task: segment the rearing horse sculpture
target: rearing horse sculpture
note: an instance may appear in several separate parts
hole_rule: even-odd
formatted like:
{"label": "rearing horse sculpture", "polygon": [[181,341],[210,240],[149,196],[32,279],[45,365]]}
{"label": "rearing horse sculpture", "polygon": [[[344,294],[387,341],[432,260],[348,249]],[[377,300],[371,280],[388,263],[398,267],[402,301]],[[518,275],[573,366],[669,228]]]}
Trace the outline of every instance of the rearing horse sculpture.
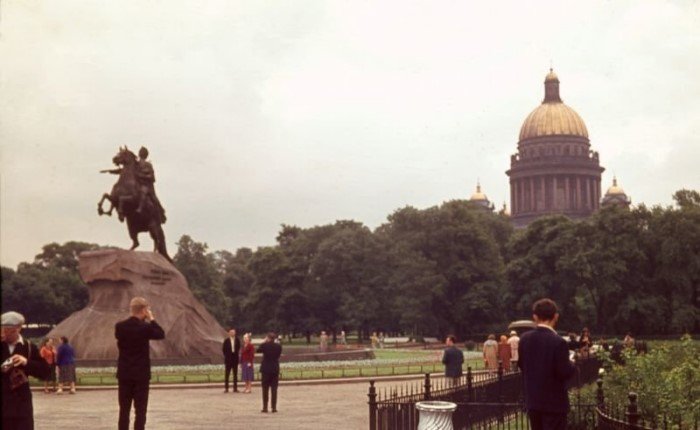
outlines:
{"label": "rearing horse sculpture", "polygon": [[[98,215],[106,214],[110,216],[116,208],[120,221],[126,220],[128,229],[132,244],[131,251],[139,246],[138,236],[139,232],[148,232],[154,242],[154,251],[158,252],[172,262],[167,252],[164,234],[162,227],[163,217],[160,209],[156,207],[152,199],[144,200],[139,211],[139,206],[141,189],[137,175],[138,164],[136,156],[125,145],[113,158],[113,163],[119,167],[113,170],[102,170],[103,173],[119,174],[119,178],[108,195],[106,192],[98,203]],[[108,211],[103,210],[103,204],[106,199],[111,205]]]}

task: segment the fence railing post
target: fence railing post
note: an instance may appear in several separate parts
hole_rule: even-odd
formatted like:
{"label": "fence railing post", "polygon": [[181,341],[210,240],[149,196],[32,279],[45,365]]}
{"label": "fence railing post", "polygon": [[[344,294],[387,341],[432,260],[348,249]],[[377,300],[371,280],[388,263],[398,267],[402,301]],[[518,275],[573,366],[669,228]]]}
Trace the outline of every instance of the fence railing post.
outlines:
{"label": "fence railing post", "polygon": [[369,412],[370,430],[377,430],[377,395],[375,385],[374,387],[375,382],[372,380],[370,380],[370,386],[368,394],[369,402],[368,401],[369,407]]}
{"label": "fence railing post", "polygon": [[474,401],[473,384],[473,377],[472,370],[471,366],[467,366],[467,391],[468,401],[470,402]]}
{"label": "fence railing post", "polygon": [[596,393],[596,399],[597,407],[602,411],[606,410],[605,409],[605,400],[603,386],[603,382],[602,378],[598,378],[596,382],[597,386]]}
{"label": "fence railing post", "polygon": [[628,395],[629,402],[626,414],[625,414],[627,422],[633,426],[637,425],[639,421],[640,415],[638,411],[637,398],[637,394],[631,391]]}
{"label": "fence railing post", "polygon": [[430,373],[426,373],[425,375],[424,382],[424,400],[430,400],[431,396],[431,384]]}
{"label": "fence railing post", "polygon": [[504,373],[503,365],[502,361],[499,361],[497,374],[498,378],[498,394],[497,398],[499,403],[502,403],[503,381],[503,371]]}

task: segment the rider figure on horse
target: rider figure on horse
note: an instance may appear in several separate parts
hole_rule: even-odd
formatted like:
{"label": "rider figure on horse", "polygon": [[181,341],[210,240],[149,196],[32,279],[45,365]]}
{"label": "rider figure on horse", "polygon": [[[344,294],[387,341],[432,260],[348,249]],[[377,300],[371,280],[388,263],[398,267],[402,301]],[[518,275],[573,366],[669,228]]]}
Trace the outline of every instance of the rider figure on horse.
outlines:
{"label": "rider figure on horse", "polygon": [[[161,224],[164,224],[166,220],[165,211],[155,193],[154,185],[155,177],[153,166],[147,159],[149,154],[148,149],[142,146],[139,151],[139,158],[137,162],[136,178],[138,182],[138,204],[136,212],[141,213],[148,198],[156,210]],[[115,169],[103,170],[100,172],[120,175],[122,171],[121,167]],[[124,221],[124,215],[117,206],[118,216],[120,221]]]}
{"label": "rider figure on horse", "polygon": [[148,149],[142,146],[139,150],[139,158],[137,166],[137,177],[139,184],[139,203],[136,212],[141,213],[146,199],[149,199],[159,214],[161,223],[165,223],[166,219],[164,209],[156,195],[154,187],[155,177],[153,166],[147,159],[149,154]]}

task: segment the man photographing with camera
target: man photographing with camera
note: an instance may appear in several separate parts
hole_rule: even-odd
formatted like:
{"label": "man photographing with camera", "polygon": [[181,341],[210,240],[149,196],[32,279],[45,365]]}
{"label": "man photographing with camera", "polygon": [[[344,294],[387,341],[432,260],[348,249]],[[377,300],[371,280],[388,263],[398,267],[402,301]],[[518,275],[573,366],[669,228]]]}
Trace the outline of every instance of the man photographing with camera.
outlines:
{"label": "man photographing with camera", "polygon": [[151,374],[149,348],[149,341],[164,339],[165,335],[164,331],[157,323],[146,299],[139,297],[134,297],[130,303],[131,317],[115,324],[115,335],[119,352],[117,371],[119,406],[119,419],[118,426],[119,430],[128,430],[131,407],[133,401],[135,412],[134,430],[141,430],[145,429],[147,407]]}
{"label": "man photographing with camera", "polygon": [[32,397],[28,381],[28,376],[33,376],[44,380],[49,378],[50,368],[40,355],[37,346],[22,337],[20,333],[25,321],[24,316],[16,312],[6,312],[1,315],[1,335],[2,339],[0,359],[2,363],[2,429],[33,430],[33,412]]}

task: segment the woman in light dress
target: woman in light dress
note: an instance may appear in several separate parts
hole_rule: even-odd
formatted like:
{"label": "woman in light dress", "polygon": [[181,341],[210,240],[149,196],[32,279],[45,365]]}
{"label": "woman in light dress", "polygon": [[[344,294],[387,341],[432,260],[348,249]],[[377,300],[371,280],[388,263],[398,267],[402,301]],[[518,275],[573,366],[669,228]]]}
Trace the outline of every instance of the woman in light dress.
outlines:
{"label": "woman in light dress", "polygon": [[485,364],[486,369],[488,369],[490,374],[497,371],[498,365],[498,344],[495,339],[495,334],[490,334],[487,339],[483,346],[483,356]]}

